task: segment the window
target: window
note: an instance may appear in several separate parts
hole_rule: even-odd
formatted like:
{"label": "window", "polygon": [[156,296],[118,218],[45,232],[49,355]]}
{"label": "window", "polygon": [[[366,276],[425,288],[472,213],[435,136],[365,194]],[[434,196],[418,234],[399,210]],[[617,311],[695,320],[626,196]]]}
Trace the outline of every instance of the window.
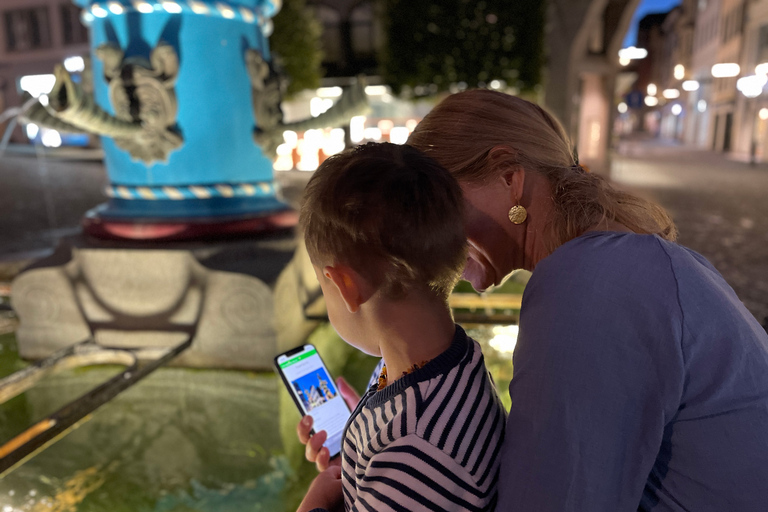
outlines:
{"label": "window", "polygon": [[80,9],[75,5],[67,3],[68,4],[61,4],[61,13],[64,44],[68,45],[88,43],[88,30],[80,20]]}
{"label": "window", "polygon": [[768,25],[764,25],[759,29],[758,39],[757,62],[760,63],[768,62]]}
{"label": "window", "polygon": [[322,44],[325,62],[338,62],[342,60],[341,22],[340,14],[336,10],[326,6],[319,5],[315,7],[317,17],[323,25]]}
{"label": "window", "polygon": [[47,7],[32,8],[12,10],[4,13],[6,33],[6,48],[10,52],[24,51],[51,47],[50,28]]}
{"label": "window", "polygon": [[353,50],[357,56],[368,56],[372,55],[376,52],[378,45],[378,31],[375,25],[375,18],[373,6],[369,1],[360,5],[353,10],[350,17],[351,27],[351,35]]}

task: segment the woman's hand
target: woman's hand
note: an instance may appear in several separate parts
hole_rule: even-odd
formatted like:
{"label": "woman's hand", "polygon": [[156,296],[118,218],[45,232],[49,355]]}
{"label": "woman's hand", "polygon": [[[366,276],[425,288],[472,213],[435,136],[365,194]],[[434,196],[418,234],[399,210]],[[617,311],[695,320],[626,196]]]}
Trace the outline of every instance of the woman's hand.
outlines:
{"label": "woman's hand", "polygon": [[339,511],[343,509],[343,497],[341,475],[341,468],[336,465],[329,468],[321,473],[315,478],[310,487],[297,512],[307,512],[317,508],[322,508],[330,512]]}
{"label": "woman's hand", "polygon": [[[327,438],[327,432],[322,430],[311,436],[313,418],[309,415],[303,417],[297,426],[297,433],[299,440],[302,444],[306,445],[305,456],[308,461],[315,463],[319,472],[322,472],[332,466],[340,466],[340,457],[331,462],[329,450],[322,446]],[[341,395],[351,410],[354,410],[360,399],[359,395],[347,382],[343,377],[339,377],[336,381],[337,386]]]}

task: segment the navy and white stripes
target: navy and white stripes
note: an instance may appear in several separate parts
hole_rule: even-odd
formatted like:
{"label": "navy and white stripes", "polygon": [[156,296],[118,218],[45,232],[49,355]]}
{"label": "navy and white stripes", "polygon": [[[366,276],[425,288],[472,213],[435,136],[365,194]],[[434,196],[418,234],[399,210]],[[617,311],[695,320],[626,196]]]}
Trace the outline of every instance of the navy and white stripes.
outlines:
{"label": "navy and white stripes", "polygon": [[458,325],[453,342],[449,349],[420,369],[396,381],[380,392],[373,385],[363,398],[347,424],[342,451],[343,490],[346,510],[378,511],[395,510],[490,510],[495,506],[499,464],[499,452],[503,438],[506,415],[484,363],[480,348]]}

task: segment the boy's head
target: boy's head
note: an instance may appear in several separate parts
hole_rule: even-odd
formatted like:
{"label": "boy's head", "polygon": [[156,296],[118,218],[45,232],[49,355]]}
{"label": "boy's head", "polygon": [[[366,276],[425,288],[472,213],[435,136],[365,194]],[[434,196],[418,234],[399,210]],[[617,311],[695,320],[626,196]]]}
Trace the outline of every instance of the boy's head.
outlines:
{"label": "boy's head", "polygon": [[370,143],[329,158],[318,169],[307,185],[301,210],[301,222],[309,255],[316,266],[343,264],[349,266],[389,299],[397,299],[416,289],[432,291],[439,298],[446,299],[460,276],[466,260],[466,240],[463,226],[461,189],[453,177],[435,161],[412,147],[387,143],[378,144]]}

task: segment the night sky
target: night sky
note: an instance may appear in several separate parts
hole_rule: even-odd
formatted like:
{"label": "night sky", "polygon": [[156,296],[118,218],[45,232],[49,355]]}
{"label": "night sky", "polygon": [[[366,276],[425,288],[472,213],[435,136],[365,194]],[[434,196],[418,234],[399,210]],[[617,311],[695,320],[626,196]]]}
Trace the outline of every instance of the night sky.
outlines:
{"label": "night sky", "polygon": [[652,13],[656,13],[667,12],[681,3],[680,0],[642,0],[633,18],[630,28],[624,41],[624,47],[635,45],[637,36],[637,27],[640,20],[646,15]]}

